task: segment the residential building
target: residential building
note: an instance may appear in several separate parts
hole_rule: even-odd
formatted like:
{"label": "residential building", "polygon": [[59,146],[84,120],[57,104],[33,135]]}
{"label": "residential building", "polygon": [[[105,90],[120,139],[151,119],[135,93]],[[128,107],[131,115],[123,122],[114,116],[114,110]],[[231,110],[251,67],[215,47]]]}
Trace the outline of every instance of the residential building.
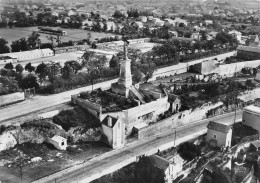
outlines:
{"label": "residential building", "polygon": [[258,35],[250,35],[248,39],[246,40],[246,44],[247,46],[256,47],[260,47],[260,41]]}
{"label": "residential building", "polygon": [[212,121],[210,121],[207,127],[207,129],[208,127],[206,140],[209,144],[210,145],[214,147],[231,147],[232,134],[232,130],[231,126],[227,126],[227,125]]}
{"label": "residential building", "polygon": [[252,105],[248,106],[243,109],[242,124],[249,126],[253,128],[259,132],[260,132],[260,107],[258,106],[257,106]]}
{"label": "residential building", "polygon": [[178,17],[177,16],[174,20],[174,25],[178,27],[179,27],[182,22],[186,27],[188,25],[188,21],[180,18]]}
{"label": "residential building", "polygon": [[68,16],[76,15],[75,14],[75,12],[71,10],[68,11]]}
{"label": "residential building", "polygon": [[227,33],[231,35],[238,40],[240,43],[241,41],[241,39],[242,33],[238,31],[234,30],[230,31]]}
{"label": "residential building", "polygon": [[215,38],[217,37],[215,36],[219,33],[217,32],[213,31],[207,34],[207,40],[211,40]]}
{"label": "residential building", "polygon": [[143,28],[144,27],[142,22],[140,21],[138,21],[134,23],[135,24],[133,25],[139,29]]}
{"label": "residential building", "polygon": [[152,164],[154,168],[155,168],[163,172],[164,172],[165,176],[165,183],[172,183],[173,180],[177,178],[179,174],[182,170],[183,163],[183,159],[179,156],[174,159],[173,162],[168,161],[168,160],[161,157],[157,155],[153,155],[149,157]]}
{"label": "residential building", "polygon": [[196,39],[200,40],[202,36],[201,35],[200,33],[196,32],[194,33],[192,33],[190,38],[195,39]]}
{"label": "residential building", "polygon": [[56,147],[57,149],[62,150],[66,150],[67,146],[67,139],[57,135],[53,136],[53,137],[48,139],[48,142]]}
{"label": "residential building", "polygon": [[213,23],[213,21],[211,20],[206,20],[204,21],[206,26],[214,24]]}
{"label": "residential building", "polygon": [[148,20],[149,19],[145,16],[139,16],[138,20],[144,23],[146,23]]}
{"label": "residential building", "polygon": [[107,27],[107,31],[111,31],[111,30],[115,31],[116,30],[116,26],[114,22],[110,21],[109,21],[107,22],[106,23]]}
{"label": "residential building", "polygon": [[170,36],[173,37],[178,37],[178,32],[176,31],[169,31]]}
{"label": "residential building", "polygon": [[103,120],[101,124],[102,124],[101,128],[102,136],[101,140],[105,143],[112,147],[114,149],[119,148],[124,146],[125,142],[125,125],[123,120],[122,119],[113,117],[114,116],[107,115]]}

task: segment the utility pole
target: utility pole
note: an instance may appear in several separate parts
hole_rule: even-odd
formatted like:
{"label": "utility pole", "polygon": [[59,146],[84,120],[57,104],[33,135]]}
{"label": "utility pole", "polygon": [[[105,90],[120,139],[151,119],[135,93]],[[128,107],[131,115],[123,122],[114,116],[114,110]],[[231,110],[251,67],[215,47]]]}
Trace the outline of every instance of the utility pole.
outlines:
{"label": "utility pole", "polygon": [[174,127],[175,133],[174,137],[175,135],[174,140],[174,148],[176,144],[176,127]]}

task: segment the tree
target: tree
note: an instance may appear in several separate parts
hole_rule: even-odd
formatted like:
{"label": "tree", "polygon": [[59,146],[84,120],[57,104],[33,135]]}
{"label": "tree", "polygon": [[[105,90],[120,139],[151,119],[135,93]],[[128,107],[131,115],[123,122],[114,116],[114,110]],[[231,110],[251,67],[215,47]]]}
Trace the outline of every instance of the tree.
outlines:
{"label": "tree", "polygon": [[0,39],[0,54],[7,53],[11,52],[10,51],[10,49],[7,45],[8,43],[5,39],[1,38]]}
{"label": "tree", "polygon": [[81,62],[82,67],[87,67],[91,61],[91,59],[95,56],[95,52],[91,51],[87,51],[82,55],[81,59],[82,57],[82,64]]}
{"label": "tree", "polygon": [[59,75],[61,70],[61,66],[60,63],[58,63],[52,62],[52,63],[47,65],[45,69],[45,73],[46,72],[48,77],[51,82],[53,82],[55,78]]}
{"label": "tree", "polygon": [[201,154],[201,152],[198,146],[195,145],[191,142],[185,142],[179,146],[178,150],[178,154],[180,154],[180,156],[184,159],[189,161],[193,160],[193,159]]}
{"label": "tree", "polygon": [[119,67],[119,61],[118,56],[117,58],[114,54],[110,60],[109,65],[110,69],[111,68]]}
{"label": "tree", "polygon": [[25,70],[31,73],[32,72],[35,70],[35,67],[31,65],[31,63],[30,61],[27,65],[26,63]]}
{"label": "tree", "polygon": [[141,183],[164,183],[165,181],[165,175],[163,171],[154,167],[152,158],[144,156],[141,156],[139,160],[136,164],[134,171],[134,181],[132,182]]}
{"label": "tree", "polygon": [[22,73],[24,69],[22,65],[21,64],[17,64],[15,68],[17,73]]}
{"label": "tree", "polygon": [[3,68],[1,69],[0,70],[0,75],[2,76],[6,76],[7,74],[7,70]]}
{"label": "tree", "polygon": [[133,71],[133,77],[132,78],[134,82],[138,83],[142,80],[143,76],[142,72],[140,70],[136,69]]}
{"label": "tree", "polygon": [[19,86],[23,89],[34,88],[38,88],[39,86],[39,85],[37,81],[37,77],[31,74],[29,74],[29,75],[19,81]]}
{"label": "tree", "polygon": [[27,40],[24,38],[22,38],[16,41],[12,42],[11,46],[12,52],[16,52],[25,51],[29,50],[29,48]]}
{"label": "tree", "polygon": [[62,70],[62,77],[65,79],[69,79],[73,78],[74,74],[72,67],[68,64],[65,64]]}
{"label": "tree", "polygon": [[42,83],[43,79],[44,81],[47,75],[47,73],[46,69],[47,65],[46,64],[42,62],[42,63],[38,65],[35,71],[36,74],[38,74],[38,76]]}
{"label": "tree", "polygon": [[65,62],[65,64],[67,64],[72,68],[74,73],[77,74],[78,71],[82,69],[82,67],[78,61],[72,61],[74,60]]}
{"label": "tree", "polygon": [[30,36],[29,34],[28,41],[28,45],[31,49],[35,49],[38,45],[38,48],[41,42],[40,37],[39,39],[40,35],[41,34],[39,34],[35,31],[34,30]]}
{"label": "tree", "polygon": [[4,67],[4,68],[9,70],[10,68],[10,70],[14,69],[14,67],[12,63],[10,62],[11,63],[7,63]]}

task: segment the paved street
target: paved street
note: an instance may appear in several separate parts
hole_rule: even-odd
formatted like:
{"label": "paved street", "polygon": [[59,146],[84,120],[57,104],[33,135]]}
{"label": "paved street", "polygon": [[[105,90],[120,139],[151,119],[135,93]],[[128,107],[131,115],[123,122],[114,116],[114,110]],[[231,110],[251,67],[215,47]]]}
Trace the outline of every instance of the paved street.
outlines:
{"label": "paved street", "polygon": [[[135,143],[129,145],[121,149],[112,151],[95,158],[81,165],[73,167],[44,178],[34,182],[45,183],[68,183],[79,182],[86,183],[119,169],[122,167],[135,161],[137,156],[144,154],[149,155],[155,153],[160,149],[161,151],[174,146],[174,143],[177,145],[183,142],[196,137],[205,133],[206,133],[206,127],[209,121],[212,120],[227,124],[229,125],[234,123],[234,112],[208,119],[202,120],[189,125],[181,127],[176,130],[177,134],[175,143],[174,141],[175,135],[173,130],[167,133],[153,137],[147,140],[139,141]],[[238,111],[236,117],[237,121],[241,120],[242,116],[242,111]]]}
{"label": "paved street", "polygon": [[[81,88],[64,92],[57,94],[45,96],[36,96],[32,99],[28,100],[9,106],[0,108],[0,125],[5,120],[10,119],[30,113],[53,106],[67,102],[71,101],[71,95],[76,94],[82,91],[88,91],[92,90],[92,86],[87,86]],[[118,79],[115,79],[100,83],[94,85],[94,89],[99,88],[106,88],[110,87],[111,83],[117,82]]]}

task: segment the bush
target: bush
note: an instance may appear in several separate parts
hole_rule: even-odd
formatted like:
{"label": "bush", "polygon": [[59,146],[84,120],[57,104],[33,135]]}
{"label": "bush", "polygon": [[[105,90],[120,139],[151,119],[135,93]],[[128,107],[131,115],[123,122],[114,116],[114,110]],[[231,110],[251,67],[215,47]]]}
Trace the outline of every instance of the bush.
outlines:
{"label": "bush", "polygon": [[183,159],[190,161],[197,157],[201,155],[201,151],[198,146],[197,146],[190,142],[186,142],[182,144],[181,144],[178,149],[177,151]]}
{"label": "bush", "polygon": [[90,113],[86,110],[80,107],[75,107],[75,109],[71,110],[66,110],[62,111],[57,115],[53,117],[53,122],[56,124],[61,126],[64,130],[68,131],[70,128],[80,126],[84,126],[84,128],[96,128],[101,126],[100,123],[100,122],[94,115]]}

